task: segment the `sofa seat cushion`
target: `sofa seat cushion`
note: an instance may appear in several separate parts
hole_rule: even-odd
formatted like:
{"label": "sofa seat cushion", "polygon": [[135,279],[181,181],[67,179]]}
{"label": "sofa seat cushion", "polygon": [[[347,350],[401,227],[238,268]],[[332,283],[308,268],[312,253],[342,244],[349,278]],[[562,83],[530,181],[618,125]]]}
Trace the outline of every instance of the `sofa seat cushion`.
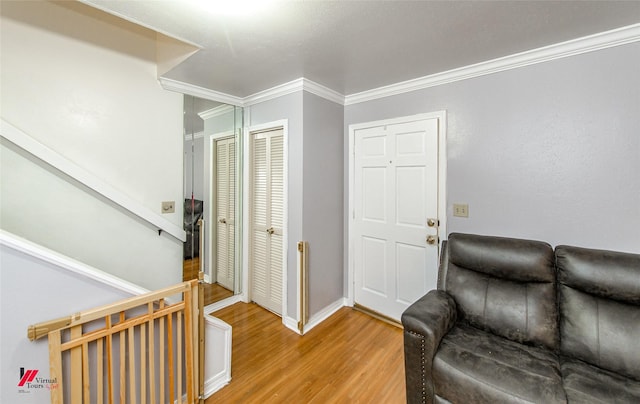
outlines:
{"label": "sofa seat cushion", "polygon": [[546,349],[524,345],[463,324],[458,324],[442,340],[433,362],[433,376],[434,392],[442,398],[455,403],[535,402],[554,403],[567,402],[563,388],[558,358],[554,353]]}
{"label": "sofa seat cushion", "polygon": [[607,371],[574,359],[566,359],[561,365],[561,370],[564,382],[564,386],[569,402],[584,403],[640,403],[640,382],[612,372]]}

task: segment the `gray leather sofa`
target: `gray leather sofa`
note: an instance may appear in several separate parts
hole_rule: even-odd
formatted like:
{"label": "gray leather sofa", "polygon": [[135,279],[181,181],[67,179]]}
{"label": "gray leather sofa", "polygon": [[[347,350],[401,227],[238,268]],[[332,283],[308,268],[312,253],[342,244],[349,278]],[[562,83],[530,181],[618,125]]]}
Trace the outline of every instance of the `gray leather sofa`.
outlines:
{"label": "gray leather sofa", "polygon": [[634,254],[561,246],[554,249],[544,242],[464,234],[451,234],[443,249],[437,290],[433,290],[409,307],[403,314],[407,403],[414,403],[563,403],[567,402],[640,403],[640,254]]}

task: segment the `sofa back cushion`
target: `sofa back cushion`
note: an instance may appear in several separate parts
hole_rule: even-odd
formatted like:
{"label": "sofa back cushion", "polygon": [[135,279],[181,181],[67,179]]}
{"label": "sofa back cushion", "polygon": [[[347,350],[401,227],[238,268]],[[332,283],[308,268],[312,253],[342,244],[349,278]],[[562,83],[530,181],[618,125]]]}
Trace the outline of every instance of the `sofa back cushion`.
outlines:
{"label": "sofa back cushion", "polygon": [[444,289],[453,296],[457,304],[459,319],[473,326],[520,343],[546,347],[555,351],[558,347],[558,316],[556,299],[554,255],[552,247],[544,242],[506,238],[453,233],[449,237],[442,260],[444,283]]}
{"label": "sofa back cushion", "polygon": [[633,254],[589,249],[559,245],[556,249],[556,258],[558,270],[560,315],[561,353],[584,361],[602,368],[616,372],[640,381],[640,254]]}

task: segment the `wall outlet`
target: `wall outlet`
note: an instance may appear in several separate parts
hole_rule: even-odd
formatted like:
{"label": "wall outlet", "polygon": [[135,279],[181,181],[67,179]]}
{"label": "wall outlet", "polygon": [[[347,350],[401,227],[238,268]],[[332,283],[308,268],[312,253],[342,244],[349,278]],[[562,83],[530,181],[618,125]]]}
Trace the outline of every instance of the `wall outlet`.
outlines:
{"label": "wall outlet", "polygon": [[468,204],[453,204],[453,216],[458,217],[468,217],[469,213],[469,211]]}
{"label": "wall outlet", "polygon": [[162,212],[163,214],[170,213],[174,213],[175,211],[175,201],[163,201],[162,204]]}

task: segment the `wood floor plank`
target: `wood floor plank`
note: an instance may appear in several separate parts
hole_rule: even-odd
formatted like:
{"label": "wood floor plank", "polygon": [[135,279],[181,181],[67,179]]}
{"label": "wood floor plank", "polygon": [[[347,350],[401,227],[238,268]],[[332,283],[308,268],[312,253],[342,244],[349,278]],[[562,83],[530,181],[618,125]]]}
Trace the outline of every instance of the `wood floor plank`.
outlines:
{"label": "wood floor plank", "polygon": [[406,403],[405,395],[402,330],[350,308],[343,308],[305,335],[300,336],[283,326],[281,318],[255,304],[238,303],[212,314],[233,326],[232,371],[232,382],[207,399],[206,403],[339,403]]}
{"label": "wood floor plank", "polygon": [[[233,292],[216,283],[211,284],[204,282],[204,304],[205,306],[224,299],[233,296]],[[183,281],[188,281],[194,279],[198,279],[198,275],[200,267],[200,261],[198,257],[186,260],[183,262]]]}

